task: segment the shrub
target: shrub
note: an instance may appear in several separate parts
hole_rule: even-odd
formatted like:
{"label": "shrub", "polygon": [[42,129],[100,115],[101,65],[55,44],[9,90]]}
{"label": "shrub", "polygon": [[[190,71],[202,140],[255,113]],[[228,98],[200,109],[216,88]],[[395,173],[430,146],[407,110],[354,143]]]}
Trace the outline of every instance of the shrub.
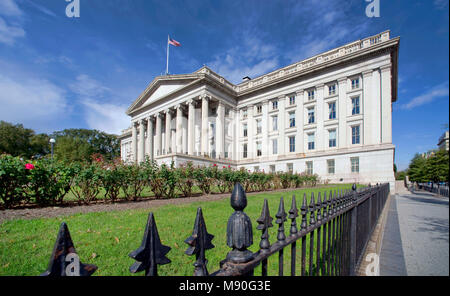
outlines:
{"label": "shrub", "polygon": [[125,171],[124,166],[116,163],[111,163],[103,166],[103,168],[99,171],[100,179],[101,186],[105,189],[105,196],[113,201],[117,199],[120,193],[120,189],[122,188],[122,180],[125,179]]}
{"label": "shrub", "polygon": [[71,185],[71,181],[75,174],[75,171],[71,165],[65,165],[62,163],[46,159],[41,159],[34,162],[34,167],[27,170],[27,176],[28,182],[25,191],[29,200],[33,200],[40,205],[46,205],[58,203],[62,203],[65,195],[70,191]]}
{"label": "shrub", "polygon": [[96,164],[83,164],[77,163],[73,164],[75,174],[72,179],[70,191],[77,197],[79,203],[84,202],[82,203],[88,204],[94,200],[97,196],[100,191],[101,179],[100,181],[101,175],[100,167]]}
{"label": "shrub", "polygon": [[194,169],[192,163],[193,162],[189,162],[185,165],[182,165],[177,169],[175,171],[177,182],[177,187],[183,194],[183,196],[187,197],[191,197],[192,195],[192,190],[195,183],[194,174]]}
{"label": "shrub", "polygon": [[122,176],[120,184],[121,189],[124,193],[127,200],[136,200],[141,194],[143,190],[145,185],[147,184],[149,179],[148,170],[142,168],[136,164],[130,165],[124,165],[122,171]]}
{"label": "shrub", "polygon": [[194,177],[197,183],[197,184],[204,194],[209,194],[211,191],[211,187],[214,182],[213,175],[213,171],[212,167],[197,167],[193,172]]}
{"label": "shrub", "polygon": [[28,181],[27,176],[28,171],[25,168],[25,163],[17,157],[5,154],[1,154],[0,157],[0,197],[3,202],[5,208],[9,208],[13,206],[18,204],[26,199],[26,196],[24,190],[26,185]]}

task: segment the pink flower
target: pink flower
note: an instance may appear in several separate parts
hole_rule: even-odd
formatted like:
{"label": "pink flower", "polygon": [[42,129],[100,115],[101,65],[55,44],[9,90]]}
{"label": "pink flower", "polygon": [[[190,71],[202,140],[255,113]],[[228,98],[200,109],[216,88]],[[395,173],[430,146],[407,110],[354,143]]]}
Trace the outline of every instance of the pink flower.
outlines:
{"label": "pink flower", "polygon": [[29,163],[28,162],[25,166],[25,169],[30,170],[34,169],[35,167],[33,164]]}
{"label": "pink flower", "polygon": [[214,167],[218,166],[216,165],[218,164],[213,164]]}
{"label": "pink flower", "polygon": [[231,168],[231,165],[228,165],[228,168]]}
{"label": "pink flower", "polygon": [[226,166],[223,166],[223,168],[226,168]]}

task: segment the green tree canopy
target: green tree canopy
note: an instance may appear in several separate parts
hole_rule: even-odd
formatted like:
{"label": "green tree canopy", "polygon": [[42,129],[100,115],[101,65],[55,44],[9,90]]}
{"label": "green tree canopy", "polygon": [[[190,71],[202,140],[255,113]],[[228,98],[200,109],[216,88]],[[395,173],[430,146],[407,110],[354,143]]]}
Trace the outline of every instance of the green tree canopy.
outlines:
{"label": "green tree canopy", "polygon": [[49,151],[49,147],[48,136],[45,134],[40,134],[36,135],[32,129],[24,128],[22,124],[17,124],[15,125],[4,121],[0,121],[0,153],[6,153],[15,156],[19,156],[27,158],[37,155],[46,155]]}
{"label": "green tree canopy", "polygon": [[426,158],[418,154],[415,155],[410,164],[408,170],[408,175],[411,181],[416,182],[430,182],[428,181],[438,182],[449,181],[449,152],[444,150],[439,150]]}

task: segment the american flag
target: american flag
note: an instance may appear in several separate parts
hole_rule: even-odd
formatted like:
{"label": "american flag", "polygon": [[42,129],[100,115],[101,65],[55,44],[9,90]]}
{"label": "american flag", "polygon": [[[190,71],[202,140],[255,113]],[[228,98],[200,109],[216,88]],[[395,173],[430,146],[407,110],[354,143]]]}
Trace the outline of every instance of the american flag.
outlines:
{"label": "american flag", "polygon": [[170,44],[179,47],[177,46],[181,46],[181,44],[177,41],[169,37],[168,43]]}

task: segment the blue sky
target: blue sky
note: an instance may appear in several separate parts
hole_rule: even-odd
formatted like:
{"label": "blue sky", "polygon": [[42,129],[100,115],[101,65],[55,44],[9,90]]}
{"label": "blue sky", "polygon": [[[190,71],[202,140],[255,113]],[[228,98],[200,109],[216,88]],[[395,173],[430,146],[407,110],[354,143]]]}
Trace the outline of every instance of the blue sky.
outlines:
{"label": "blue sky", "polygon": [[64,12],[68,3],[64,0],[0,0],[0,119],[15,123],[21,123],[39,132],[50,132],[67,128],[94,128],[115,134],[129,125],[125,110],[155,77],[165,71],[167,34],[182,43],[182,47],[171,47],[169,71],[174,74],[193,72],[205,64],[234,83],[239,82],[243,76],[256,76],[327,50],[389,29],[393,37],[400,36],[398,101],[393,105],[393,142],[396,146],[395,162],[400,169],[406,168],[413,154],[435,148],[439,137],[444,131],[441,125],[449,121],[449,27],[448,0],[407,1],[381,0],[380,18],[368,18],[365,14],[366,0],[275,1],[191,0],[187,1],[111,0],[80,0],[80,18],[68,18]]}

